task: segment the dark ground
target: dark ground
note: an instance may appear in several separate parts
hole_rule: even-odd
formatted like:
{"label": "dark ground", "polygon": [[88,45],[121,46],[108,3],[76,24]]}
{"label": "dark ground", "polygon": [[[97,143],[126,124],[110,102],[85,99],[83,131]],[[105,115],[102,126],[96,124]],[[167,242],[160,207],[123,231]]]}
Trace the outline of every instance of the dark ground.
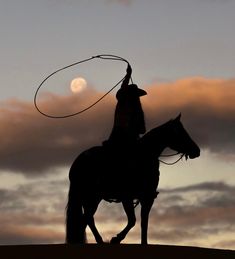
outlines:
{"label": "dark ground", "polygon": [[21,258],[28,259],[41,259],[54,258],[58,259],[62,258],[71,259],[81,258],[94,259],[134,259],[172,259],[176,258],[199,259],[222,259],[226,258],[235,259],[235,250],[225,250],[178,246],[152,245],[140,246],[142,245],[108,245],[110,244],[102,245],[89,244],[85,245],[71,245],[59,244],[57,245],[30,245],[8,246],[0,246],[0,258],[3,259]]}

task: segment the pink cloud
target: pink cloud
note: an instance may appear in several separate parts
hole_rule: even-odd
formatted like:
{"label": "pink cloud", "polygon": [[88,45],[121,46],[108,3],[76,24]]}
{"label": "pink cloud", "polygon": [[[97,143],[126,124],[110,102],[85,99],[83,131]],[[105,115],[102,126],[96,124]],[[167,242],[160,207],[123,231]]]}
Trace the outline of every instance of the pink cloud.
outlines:
{"label": "pink cloud", "polygon": [[[109,135],[112,127],[114,110],[116,101],[113,95],[110,95],[92,109],[79,116],[68,119],[56,120],[46,118],[39,114],[34,107],[32,102],[28,102],[16,100],[8,100],[0,105],[0,134],[1,138],[0,155],[0,168],[31,174],[44,171],[49,168],[70,165],[75,157],[83,150],[92,146],[101,144]],[[145,113],[147,128],[150,129],[176,116],[181,112],[183,124],[198,144],[214,153],[231,156],[235,150],[235,80],[231,80],[196,78],[187,78],[175,82],[155,84],[145,87],[149,95],[141,98]],[[80,96],[57,96],[51,94],[40,100],[39,105],[42,110],[56,115],[73,113],[85,108],[103,94],[90,89]]]}
{"label": "pink cloud", "polygon": [[202,147],[209,149],[216,153],[222,153],[224,152],[230,154],[234,152],[235,140],[233,132],[235,131],[235,79],[228,80],[197,78],[188,78],[168,83],[154,84],[148,87],[148,96],[143,99],[144,108],[149,128],[154,126],[156,121],[164,122],[167,117],[175,117],[180,111],[182,114],[182,119],[187,129],[189,129],[192,134]]}

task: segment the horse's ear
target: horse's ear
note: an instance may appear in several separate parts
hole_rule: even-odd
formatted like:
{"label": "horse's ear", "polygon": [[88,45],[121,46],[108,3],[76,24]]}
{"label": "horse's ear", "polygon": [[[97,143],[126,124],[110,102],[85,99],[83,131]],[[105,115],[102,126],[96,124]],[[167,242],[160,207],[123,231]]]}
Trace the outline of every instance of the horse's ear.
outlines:
{"label": "horse's ear", "polygon": [[178,121],[180,121],[181,116],[181,112],[176,118],[175,120]]}

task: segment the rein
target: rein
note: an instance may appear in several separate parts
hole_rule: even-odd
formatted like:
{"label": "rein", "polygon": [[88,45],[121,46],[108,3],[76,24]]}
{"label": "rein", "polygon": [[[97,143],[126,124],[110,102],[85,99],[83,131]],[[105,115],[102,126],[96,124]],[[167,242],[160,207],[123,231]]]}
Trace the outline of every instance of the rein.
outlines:
{"label": "rein", "polygon": [[[166,165],[173,165],[177,163],[185,156],[187,160],[187,155],[183,153],[182,153],[179,158],[175,161],[171,163],[166,162],[160,159],[158,159],[159,161],[160,162]],[[167,155],[161,155],[161,157],[170,157],[180,154],[180,152],[176,152],[178,153]]]}

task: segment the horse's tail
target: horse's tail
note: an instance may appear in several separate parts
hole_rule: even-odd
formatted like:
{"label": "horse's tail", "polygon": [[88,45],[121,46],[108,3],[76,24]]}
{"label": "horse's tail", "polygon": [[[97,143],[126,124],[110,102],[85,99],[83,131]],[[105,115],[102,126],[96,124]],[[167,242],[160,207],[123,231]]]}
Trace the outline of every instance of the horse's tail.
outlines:
{"label": "horse's tail", "polygon": [[79,195],[78,191],[78,187],[72,182],[70,182],[70,187],[68,197],[68,202],[66,208],[66,243],[71,244],[82,244],[86,243],[86,232],[85,234],[86,224],[85,219],[83,211],[81,195]]}

